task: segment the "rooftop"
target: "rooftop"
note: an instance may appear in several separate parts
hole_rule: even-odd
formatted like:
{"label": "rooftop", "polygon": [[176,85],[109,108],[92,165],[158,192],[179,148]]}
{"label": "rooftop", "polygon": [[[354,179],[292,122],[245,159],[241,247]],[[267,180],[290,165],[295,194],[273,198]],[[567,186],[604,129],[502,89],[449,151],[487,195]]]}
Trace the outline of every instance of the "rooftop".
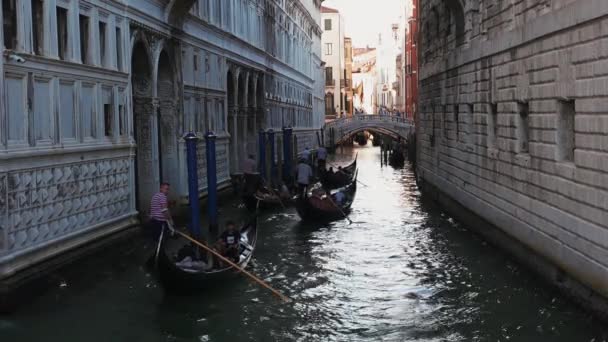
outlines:
{"label": "rooftop", "polygon": [[321,13],[339,13],[339,11],[335,9],[323,6],[321,8]]}

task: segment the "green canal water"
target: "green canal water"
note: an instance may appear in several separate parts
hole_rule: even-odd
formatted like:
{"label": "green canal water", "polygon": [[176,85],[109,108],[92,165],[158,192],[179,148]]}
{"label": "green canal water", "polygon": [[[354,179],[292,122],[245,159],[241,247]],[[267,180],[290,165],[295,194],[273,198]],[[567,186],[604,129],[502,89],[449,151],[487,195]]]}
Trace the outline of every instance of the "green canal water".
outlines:
{"label": "green canal water", "polygon": [[[143,264],[153,247],[140,237],[82,260],[52,276],[50,289],[24,306],[14,315],[0,317],[0,341],[88,342],[93,341],[432,341],[603,341],[608,339],[608,327],[587,314],[494,247],[486,243],[431,204],[423,203],[410,168],[399,170],[380,165],[380,150],[369,147],[346,149],[336,156],[337,162],[346,162],[359,152],[359,179],[368,186],[360,186],[351,216],[353,223],[343,220],[324,225],[301,224],[295,210],[268,212],[262,216],[257,249],[250,270],[293,299],[291,303],[283,304],[268,291],[243,278],[237,278],[217,289],[189,297],[166,296]],[[244,210],[235,202],[225,204],[221,211],[222,218],[242,218]]]}

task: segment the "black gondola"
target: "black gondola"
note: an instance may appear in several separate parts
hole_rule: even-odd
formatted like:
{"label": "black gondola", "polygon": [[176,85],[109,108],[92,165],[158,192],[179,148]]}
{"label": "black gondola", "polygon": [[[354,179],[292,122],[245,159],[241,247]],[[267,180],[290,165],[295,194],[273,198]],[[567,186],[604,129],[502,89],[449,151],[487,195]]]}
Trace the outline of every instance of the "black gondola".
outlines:
{"label": "black gondola", "polygon": [[292,204],[291,195],[287,197],[280,197],[279,190],[272,190],[267,187],[263,187],[254,194],[243,194],[243,202],[248,210],[253,211],[257,209],[263,210],[264,209],[269,209],[281,207],[288,206]]}
{"label": "black gondola", "polygon": [[[192,249],[189,243],[185,245],[178,245],[180,240],[173,240],[164,238],[159,251],[157,267],[158,279],[165,290],[174,293],[189,293],[214,286],[222,286],[226,284],[225,280],[238,276],[238,272],[230,266],[219,268],[204,269],[201,266],[203,262],[178,262],[177,259],[183,257],[182,251],[186,249]],[[242,268],[246,267],[252,258],[257,242],[257,214],[250,222],[244,225],[241,229],[240,251],[238,265]],[[207,253],[201,249],[200,255],[206,255]]]}
{"label": "black gondola", "polygon": [[330,189],[336,189],[344,187],[351,183],[352,183],[357,167],[357,161],[358,153],[355,158],[351,164],[342,168],[341,171],[335,170],[333,175],[329,175],[329,171],[327,171],[321,178],[322,183],[325,188]]}
{"label": "black gondola", "polygon": [[[329,221],[344,218],[344,215],[348,213],[354,200],[356,194],[357,186],[356,176],[357,172],[355,170],[355,174],[351,183],[344,187],[336,190],[329,194],[325,192],[319,183],[313,186],[309,193],[308,197],[304,198],[300,196],[296,199],[296,208],[298,213],[302,220],[311,221]],[[333,196],[337,191],[341,191],[345,196],[344,202],[339,206],[333,199],[327,196]],[[320,196],[315,193],[320,192],[324,194]]]}
{"label": "black gondola", "polygon": [[403,167],[405,163],[405,158],[401,149],[398,149],[393,151],[389,157],[389,164],[394,167]]}

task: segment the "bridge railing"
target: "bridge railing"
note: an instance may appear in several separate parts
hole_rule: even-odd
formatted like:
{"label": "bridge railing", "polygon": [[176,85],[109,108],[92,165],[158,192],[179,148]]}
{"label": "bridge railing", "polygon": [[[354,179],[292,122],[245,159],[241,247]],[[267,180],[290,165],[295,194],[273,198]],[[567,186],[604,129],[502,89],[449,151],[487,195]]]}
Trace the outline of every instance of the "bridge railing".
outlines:
{"label": "bridge railing", "polygon": [[340,125],[344,125],[358,121],[364,121],[368,122],[372,121],[374,122],[391,123],[395,123],[400,124],[409,125],[413,126],[414,122],[409,119],[397,116],[380,115],[370,114],[358,114],[351,117],[347,117],[334,120],[330,122],[326,123],[326,127],[331,127]]}
{"label": "bridge railing", "polygon": [[398,116],[360,114],[350,117],[345,117],[327,122],[324,127],[325,129],[325,139],[334,143],[342,140],[349,136],[353,133],[364,128],[375,128],[389,132],[400,137],[405,138],[413,131],[414,121]]}

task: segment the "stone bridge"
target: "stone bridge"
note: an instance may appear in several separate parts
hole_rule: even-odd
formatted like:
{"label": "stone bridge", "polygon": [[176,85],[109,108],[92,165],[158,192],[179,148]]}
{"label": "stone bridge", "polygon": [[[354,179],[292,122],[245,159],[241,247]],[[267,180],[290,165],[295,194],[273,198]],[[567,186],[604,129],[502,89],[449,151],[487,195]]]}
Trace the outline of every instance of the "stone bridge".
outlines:
{"label": "stone bridge", "polygon": [[395,116],[362,114],[334,120],[325,124],[324,129],[324,135],[325,141],[331,144],[339,144],[350,138],[355,134],[362,131],[368,131],[381,133],[392,137],[396,139],[399,138],[406,139],[409,135],[414,133],[414,124],[411,120]]}

